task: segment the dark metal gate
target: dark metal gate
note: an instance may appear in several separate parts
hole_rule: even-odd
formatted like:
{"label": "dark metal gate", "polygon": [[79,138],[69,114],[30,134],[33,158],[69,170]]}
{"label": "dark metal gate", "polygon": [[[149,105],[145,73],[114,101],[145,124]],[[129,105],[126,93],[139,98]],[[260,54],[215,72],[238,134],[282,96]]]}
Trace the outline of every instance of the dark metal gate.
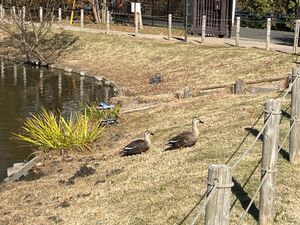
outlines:
{"label": "dark metal gate", "polygon": [[232,0],[193,0],[193,7],[192,26],[191,33],[196,34],[201,34],[202,24],[202,19],[204,14],[206,17],[206,34],[209,35],[222,37],[227,35],[227,37],[231,35],[231,20],[232,4]]}

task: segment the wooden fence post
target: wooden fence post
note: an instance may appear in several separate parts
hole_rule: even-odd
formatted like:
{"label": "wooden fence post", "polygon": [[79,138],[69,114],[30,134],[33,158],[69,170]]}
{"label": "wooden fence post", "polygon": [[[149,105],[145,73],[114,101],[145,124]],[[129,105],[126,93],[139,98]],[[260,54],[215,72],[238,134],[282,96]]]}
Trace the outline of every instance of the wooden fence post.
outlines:
{"label": "wooden fence post", "polygon": [[240,47],[240,17],[237,17],[236,28],[236,38],[235,43],[237,47]]}
{"label": "wooden fence post", "polygon": [[110,13],[111,12],[107,11],[106,20],[106,34],[109,34],[110,30]]}
{"label": "wooden fence post", "polygon": [[206,15],[203,15],[202,20],[202,31],[201,35],[202,41],[200,42],[204,43],[206,34]]}
{"label": "wooden fence post", "polygon": [[142,12],[141,12],[139,13],[138,13],[139,27],[140,30],[143,30],[143,25]]}
{"label": "wooden fence post", "polygon": [[270,43],[271,29],[271,18],[267,18],[267,31],[266,46],[266,51],[269,51],[270,47]]}
{"label": "wooden fence post", "polygon": [[3,17],[3,6],[4,5],[0,4],[0,19],[3,19],[4,15]]}
{"label": "wooden fence post", "polygon": [[208,194],[211,190],[217,181],[217,185],[216,190],[212,197],[208,202],[206,206],[205,213],[205,225],[229,225],[229,217],[230,203],[231,187],[233,186],[231,168],[226,165],[213,165],[215,164],[209,166],[207,184]]}
{"label": "wooden fence post", "polygon": [[269,225],[273,224],[274,215],[275,183],[276,167],[278,152],[279,133],[279,129],[281,110],[281,104],[280,100],[275,100],[271,99],[266,102],[265,107],[265,114],[264,119],[267,124],[264,130],[263,135],[263,147],[261,167],[261,182],[263,182],[260,190],[259,213],[259,225]]}
{"label": "wooden fence post", "polygon": [[172,14],[168,14],[168,40],[171,40],[172,35],[171,31],[172,33]]}
{"label": "wooden fence post", "polygon": [[58,10],[58,21],[61,22],[62,18],[62,10],[60,7]]}
{"label": "wooden fence post", "polygon": [[134,13],[135,27],[135,37],[139,36],[138,35],[138,27],[139,27],[138,23],[139,21],[137,11],[136,3],[134,3]]}
{"label": "wooden fence post", "polygon": [[296,162],[300,160],[300,138],[299,134],[300,130],[300,123],[299,125],[300,116],[300,68],[295,68],[293,69],[292,80],[295,81],[295,82],[292,88],[291,101],[291,126],[294,121],[294,125],[291,130],[289,142],[289,156],[290,162]]}
{"label": "wooden fence post", "polygon": [[80,14],[80,25],[82,29],[84,26],[84,9],[81,9]]}
{"label": "wooden fence post", "polygon": [[11,15],[14,19],[16,17],[16,13],[15,6],[12,6],[12,15]]}
{"label": "wooden fence post", "polygon": [[22,8],[22,20],[25,21],[26,19],[26,8],[24,5]]}
{"label": "wooden fence post", "polygon": [[300,20],[296,20],[295,29],[294,41],[293,52],[295,54],[297,54],[298,50],[299,34]]}
{"label": "wooden fence post", "polygon": [[43,21],[43,9],[41,6],[39,12],[40,19],[40,23],[44,22]]}

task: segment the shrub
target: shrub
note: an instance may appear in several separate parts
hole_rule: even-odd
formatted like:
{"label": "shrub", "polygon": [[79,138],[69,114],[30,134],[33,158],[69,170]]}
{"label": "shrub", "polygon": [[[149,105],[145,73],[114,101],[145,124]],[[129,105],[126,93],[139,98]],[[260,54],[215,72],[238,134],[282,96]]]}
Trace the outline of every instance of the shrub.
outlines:
{"label": "shrub", "polygon": [[61,114],[56,115],[54,112],[50,112],[43,109],[41,113],[32,116],[24,121],[24,125],[21,127],[25,134],[14,134],[15,138],[25,141],[37,147],[38,149],[43,151],[58,150],[62,152],[65,150],[75,149],[82,150],[88,148],[88,144],[94,142],[99,137],[105,127],[100,125],[103,120],[103,117],[98,117],[97,119],[87,116],[87,112],[86,110],[82,113],[71,113],[69,118],[65,119]]}

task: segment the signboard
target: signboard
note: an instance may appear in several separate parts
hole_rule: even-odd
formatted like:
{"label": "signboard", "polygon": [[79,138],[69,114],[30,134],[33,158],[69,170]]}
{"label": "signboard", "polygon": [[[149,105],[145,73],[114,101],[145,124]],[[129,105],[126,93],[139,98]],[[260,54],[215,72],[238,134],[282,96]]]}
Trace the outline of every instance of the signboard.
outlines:
{"label": "signboard", "polygon": [[136,8],[136,12],[140,14],[141,14],[141,3],[131,2],[131,12],[134,13],[135,11],[135,6]]}

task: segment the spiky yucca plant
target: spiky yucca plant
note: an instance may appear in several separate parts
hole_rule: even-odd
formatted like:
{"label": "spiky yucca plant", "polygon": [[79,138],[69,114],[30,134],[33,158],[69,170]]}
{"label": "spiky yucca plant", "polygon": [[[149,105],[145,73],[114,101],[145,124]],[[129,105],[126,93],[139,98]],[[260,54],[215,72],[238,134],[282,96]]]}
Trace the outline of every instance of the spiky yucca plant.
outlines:
{"label": "spiky yucca plant", "polygon": [[55,115],[55,113],[43,109],[40,114],[34,115],[24,121],[24,125],[21,127],[25,134],[14,134],[15,138],[28,142],[32,144],[42,151],[57,150],[63,151],[75,148],[82,150],[87,148],[87,144],[95,141],[100,135],[104,128],[104,127],[99,125],[104,118],[98,118],[98,120],[92,119],[86,115],[86,111],[83,113],[71,113],[70,117],[66,120],[61,114]]}

